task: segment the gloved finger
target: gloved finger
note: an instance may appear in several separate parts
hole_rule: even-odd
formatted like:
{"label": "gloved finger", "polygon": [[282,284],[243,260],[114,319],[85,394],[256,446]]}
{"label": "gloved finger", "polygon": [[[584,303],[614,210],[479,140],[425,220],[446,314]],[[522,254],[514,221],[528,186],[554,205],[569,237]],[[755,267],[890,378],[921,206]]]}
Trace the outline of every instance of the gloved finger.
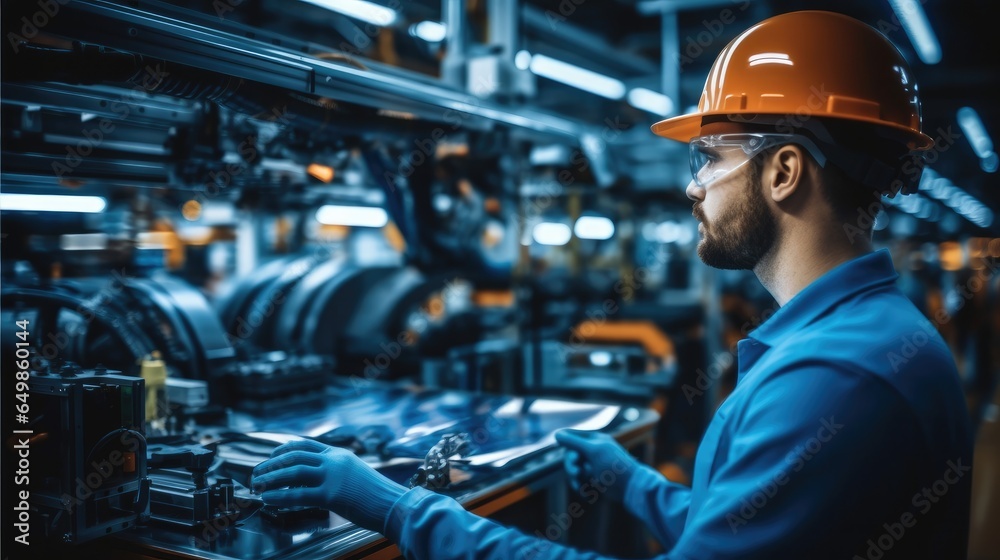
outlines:
{"label": "gloved finger", "polygon": [[574,452],[568,452],[564,459],[564,467],[567,473],[573,476],[579,475],[581,471],[582,465],[579,459],[579,455]]}
{"label": "gloved finger", "polygon": [[566,469],[578,474],[582,472],[586,465],[586,459],[578,452],[570,449],[566,449],[565,456]]}
{"label": "gloved finger", "polygon": [[276,506],[321,506],[317,499],[318,494],[315,489],[297,488],[291,488],[267,491],[260,496],[265,504]]}
{"label": "gloved finger", "polygon": [[568,480],[570,488],[575,492],[580,493],[581,483],[579,479],[574,477],[569,477]]}
{"label": "gloved finger", "polygon": [[581,472],[578,466],[567,463],[566,467],[567,479],[569,483],[573,490],[578,491],[581,483],[580,480]]}
{"label": "gloved finger", "polygon": [[301,439],[292,441],[281,445],[272,451],[271,457],[276,457],[294,451],[302,451],[316,453],[321,453],[330,447],[325,444],[311,439]]}
{"label": "gloved finger", "polygon": [[607,435],[602,432],[594,430],[568,429],[567,430],[585,439],[592,440],[599,440],[605,437]]}
{"label": "gloved finger", "polygon": [[564,429],[556,432],[555,437],[558,443],[570,449],[586,453],[593,449],[594,443],[588,439],[580,435],[580,431],[576,430]]}
{"label": "gloved finger", "polygon": [[288,486],[314,486],[320,484],[324,478],[324,471],[321,467],[297,465],[290,467],[271,471],[252,478],[251,485],[253,492],[259,493],[269,489],[276,489]]}
{"label": "gloved finger", "polygon": [[289,453],[263,461],[254,468],[251,476],[256,477],[266,473],[281,469],[285,469],[297,465],[320,466],[323,460],[320,455],[313,453],[309,453],[302,451],[293,451]]}
{"label": "gloved finger", "polygon": [[630,453],[618,442],[611,437],[608,442],[599,446],[602,459],[606,461],[622,460],[627,461],[631,459]]}
{"label": "gloved finger", "polygon": [[627,452],[615,438],[608,434],[596,431],[572,430],[573,434],[580,437],[581,440],[589,442],[592,450],[601,452],[602,455],[611,456],[617,455],[622,456],[627,455]]}
{"label": "gloved finger", "polygon": [[603,432],[591,430],[573,430],[573,434],[580,436],[581,439],[588,441],[596,445],[600,445],[609,443],[613,443],[617,444],[617,440],[609,434]]}
{"label": "gloved finger", "polygon": [[576,466],[580,466],[582,464],[583,460],[579,452],[571,449],[566,449],[564,453],[564,460],[568,466],[571,464]]}

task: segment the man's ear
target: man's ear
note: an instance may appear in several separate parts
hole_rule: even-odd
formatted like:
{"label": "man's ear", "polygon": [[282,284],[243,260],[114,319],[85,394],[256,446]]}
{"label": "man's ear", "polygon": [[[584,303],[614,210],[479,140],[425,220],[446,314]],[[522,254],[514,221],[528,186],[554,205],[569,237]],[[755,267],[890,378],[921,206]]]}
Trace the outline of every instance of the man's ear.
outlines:
{"label": "man's ear", "polygon": [[781,202],[789,198],[801,187],[806,175],[806,158],[803,149],[797,145],[789,144],[780,147],[769,159],[770,164],[765,177],[765,183],[768,188],[767,191],[774,202]]}

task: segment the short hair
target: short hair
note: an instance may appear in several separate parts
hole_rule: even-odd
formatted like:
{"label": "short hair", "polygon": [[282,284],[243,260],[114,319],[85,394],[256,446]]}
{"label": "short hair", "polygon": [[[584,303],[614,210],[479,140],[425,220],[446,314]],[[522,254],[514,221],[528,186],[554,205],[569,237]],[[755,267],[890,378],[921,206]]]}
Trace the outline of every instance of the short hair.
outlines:
{"label": "short hair", "polygon": [[891,178],[878,185],[865,184],[862,180],[849,174],[835,161],[829,161],[821,172],[821,188],[825,199],[830,203],[836,219],[861,230],[870,238],[877,214],[883,210],[882,195],[897,191],[902,187],[903,173],[912,153],[906,143],[890,129],[877,125],[839,119],[817,118],[832,137],[834,145],[847,148],[854,154],[849,157],[860,159],[871,158],[891,171]]}
{"label": "short hair", "polygon": [[[827,164],[819,169],[821,193],[830,206],[835,219],[859,229],[869,238],[872,232],[876,215],[882,210],[882,195],[899,187],[891,181],[879,186],[865,184],[862,180],[853,177],[835,162],[828,159]],[[857,159],[870,158],[887,165],[897,177],[906,163],[911,152],[904,142],[887,134],[884,127],[839,119],[813,117],[829,135],[829,139],[820,138],[809,129],[795,129],[795,133],[802,134],[813,139],[821,150],[830,145],[848,149]],[[764,151],[751,161],[751,171],[758,176],[762,172],[764,159],[775,152],[777,148],[771,148]],[[810,154],[809,159],[818,164]]]}

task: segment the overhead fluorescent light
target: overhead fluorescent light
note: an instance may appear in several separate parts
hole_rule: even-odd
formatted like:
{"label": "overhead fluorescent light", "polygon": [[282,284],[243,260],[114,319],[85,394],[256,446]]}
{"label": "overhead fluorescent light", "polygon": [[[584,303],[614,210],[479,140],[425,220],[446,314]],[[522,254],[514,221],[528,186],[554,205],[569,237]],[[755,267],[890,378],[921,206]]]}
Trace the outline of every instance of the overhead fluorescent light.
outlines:
{"label": "overhead fluorescent light", "polygon": [[978,217],[977,225],[984,228],[989,227],[993,224],[994,219],[994,215],[992,211],[987,207],[983,207],[981,214]]}
{"label": "overhead fluorescent light", "polygon": [[532,148],[528,158],[531,165],[540,166],[565,164],[570,161],[571,153],[568,146],[560,144],[553,144],[549,145],[537,145]]}
{"label": "overhead fluorescent light", "polygon": [[956,210],[959,214],[972,223],[981,227],[987,227],[991,225],[994,217],[992,212],[989,208],[975,200],[971,199],[962,203]]}
{"label": "overhead fluorescent light", "polygon": [[353,18],[384,27],[392,25],[398,19],[398,13],[390,8],[364,0],[300,0]]}
{"label": "overhead fluorescent light", "polygon": [[325,225],[336,225],[358,227],[368,227],[379,228],[388,224],[388,216],[384,209],[375,207],[328,205],[325,205],[318,209],[316,215],[316,220]]}
{"label": "overhead fluorescent light", "polygon": [[674,111],[674,103],[672,99],[666,95],[646,88],[639,87],[630,90],[627,97],[629,104],[637,108],[662,116],[666,116],[670,114]]}
{"label": "overhead fluorescent light", "polygon": [[572,236],[572,232],[567,224],[551,222],[542,222],[535,225],[532,231],[532,236],[535,242],[542,245],[557,246],[566,245],[570,240]]}
{"label": "overhead fluorescent light", "polygon": [[238,218],[235,209],[231,204],[227,204],[211,202],[205,202],[201,207],[201,212],[200,219],[203,224],[210,225],[230,225],[236,223]]}
{"label": "overhead fluorescent light", "polygon": [[611,99],[617,100],[625,97],[626,89],[623,81],[540,54],[536,54],[531,57],[530,70],[537,75],[563,83],[567,85]]}
{"label": "overhead fluorescent light", "polygon": [[942,58],[941,46],[934,32],[923,8],[917,0],[889,0],[889,3],[900,21],[906,33],[916,50],[918,55],[923,62],[930,65],[939,63]]}
{"label": "overhead fluorescent light", "polygon": [[926,220],[932,216],[934,204],[928,200],[930,199],[922,198],[918,198],[919,204],[917,204],[914,214],[918,219]]}
{"label": "overhead fluorescent light", "polygon": [[605,240],[609,239],[613,236],[615,229],[614,223],[609,218],[598,216],[582,216],[576,222],[574,228],[574,232],[577,237],[582,239],[601,240]]}
{"label": "overhead fluorescent light", "polygon": [[19,194],[10,193],[2,193],[0,197],[0,210],[19,211],[97,213],[104,211],[106,207],[106,201],[103,197],[91,196],[58,195]]}
{"label": "overhead fluorescent light", "polygon": [[980,160],[980,165],[982,170],[988,173],[993,173],[997,172],[1000,167],[1000,157],[995,152],[988,155],[987,157]]}
{"label": "overhead fluorescent light", "polygon": [[912,215],[916,215],[919,211],[921,206],[921,198],[915,195],[911,196],[907,196],[900,201],[899,207],[904,211]]}
{"label": "overhead fluorescent light", "polygon": [[1000,163],[1000,159],[994,151],[994,144],[979,114],[971,107],[960,108],[957,116],[959,125],[973,149],[981,161],[981,166],[984,171],[991,173],[996,172]]}
{"label": "overhead fluorescent light", "polygon": [[514,62],[516,67],[521,70],[528,70],[530,66],[532,58],[531,53],[525,50],[522,50],[517,52],[514,58]]}
{"label": "overhead fluorescent light", "polygon": [[972,107],[964,107],[958,110],[958,123],[965,134],[977,155],[981,158],[987,158],[993,151],[993,143],[978,113]]}
{"label": "overhead fluorescent light", "polygon": [[103,250],[107,248],[109,237],[106,233],[88,233],[86,234],[67,234],[60,236],[60,248],[64,250],[77,250],[81,251],[92,250]]}
{"label": "overhead fluorescent light", "polygon": [[960,189],[954,186],[946,199],[942,199],[942,203],[948,207],[953,209],[958,207],[961,203],[963,199],[964,192]]}
{"label": "overhead fluorescent light", "polygon": [[422,21],[410,27],[410,33],[415,36],[429,43],[441,43],[446,37],[447,29],[445,25],[439,22],[431,21]]}
{"label": "overhead fluorescent light", "polygon": [[[934,178],[932,186],[928,189],[930,194],[961,217],[978,226],[985,228],[991,226],[995,217],[993,212],[990,208],[958,186],[951,184],[949,180],[940,176],[928,167],[924,172],[930,172]],[[931,204],[930,200],[919,197],[919,201],[912,200],[916,194],[906,197],[895,197],[903,200],[882,199],[891,205],[895,206],[906,212],[922,217],[915,202],[924,202]],[[936,214],[932,214],[929,219],[936,222]]]}

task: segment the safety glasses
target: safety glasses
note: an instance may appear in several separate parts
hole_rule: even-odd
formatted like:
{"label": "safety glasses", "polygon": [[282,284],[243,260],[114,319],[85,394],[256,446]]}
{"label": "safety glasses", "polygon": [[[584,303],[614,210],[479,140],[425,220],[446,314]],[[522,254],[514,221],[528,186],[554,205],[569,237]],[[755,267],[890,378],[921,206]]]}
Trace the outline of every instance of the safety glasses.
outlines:
{"label": "safety glasses", "polygon": [[764,133],[740,133],[736,134],[724,134],[696,137],[690,141],[690,167],[693,179],[698,186],[703,188],[714,182],[719,180],[747,164],[756,155],[769,148],[790,143],[797,144],[810,153],[820,166],[825,166],[826,158],[823,153],[812,140],[805,136],[796,134]]}

